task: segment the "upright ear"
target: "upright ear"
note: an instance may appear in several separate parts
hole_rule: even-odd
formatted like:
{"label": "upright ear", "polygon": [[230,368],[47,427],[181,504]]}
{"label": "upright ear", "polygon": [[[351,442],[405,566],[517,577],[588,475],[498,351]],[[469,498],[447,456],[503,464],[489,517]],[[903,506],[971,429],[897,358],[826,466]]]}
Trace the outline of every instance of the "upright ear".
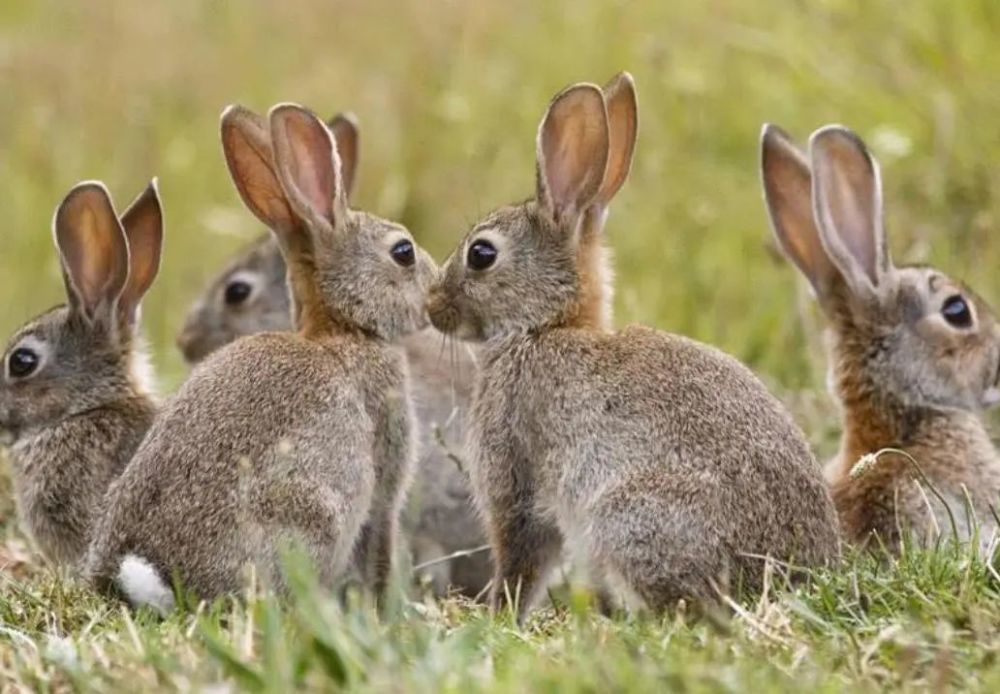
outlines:
{"label": "upright ear", "polygon": [[578,84],[565,89],[553,99],[539,129],[537,141],[537,164],[538,168],[537,199],[542,208],[548,211],[557,224],[573,221],[595,200],[604,179],[609,157],[609,139],[608,117],[601,89],[591,84]]}
{"label": "upright ear", "polygon": [[278,232],[291,230],[297,223],[276,175],[274,160],[267,123],[257,114],[239,105],[231,105],[223,113],[221,119],[221,138],[226,162],[233,181],[246,206],[268,227]]}
{"label": "upright ear", "polygon": [[287,200],[296,214],[315,230],[335,228],[342,220],[348,206],[340,170],[340,161],[335,141],[326,125],[306,108],[292,104],[280,104],[271,109],[269,116],[271,140],[274,150],[276,170]]}
{"label": "upright ear", "polygon": [[603,87],[608,119],[609,133],[609,153],[606,171],[596,201],[602,206],[608,205],[627,179],[631,168],[638,129],[638,111],[637,98],[633,77],[627,72],[621,72]]}
{"label": "upright ear", "polygon": [[327,124],[334,137],[341,164],[341,170],[345,197],[350,201],[356,182],[356,175],[359,159],[360,136],[356,116],[349,112],[336,114]]}
{"label": "upright ear", "polygon": [[813,207],[823,245],[831,259],[855,293],[866,294],[878,290],[891,266],[882,220],[882,192],[878,166],[859,137],[845,127],[833,125],[817,130],[810,139],[810,162],[813,175]]}
{"label": "upright ear", "polygon": [[100,182],[83,182],[74,187],[58,207],[53,222],[55,240],[61,259],[70,307],[81,314],[89,323],[102,322],[110,325],[119,298],[126,283],[129,269],[128,249],[123,231],[106,188]]}
{"label": "upright ear", "polygon": [[774,234],[783,251],[809,281],[817,297],[823,301],[838,272],[825,252],[814,218],[812,202],[812,178],[806,156],[781,128],[765,123],[761,136],[761,174],[765,201]]}
{"label": "upright ear", "polygon": [[119,310],[124,319],[130,323],[134,322],[142,299],[154,281],[159,271],[163,238],[163,213],[155,177],[147,187],[132,203],[122,216],[121,221],[128,245],[129,255],[129,269],[127,282],[119,300]]}

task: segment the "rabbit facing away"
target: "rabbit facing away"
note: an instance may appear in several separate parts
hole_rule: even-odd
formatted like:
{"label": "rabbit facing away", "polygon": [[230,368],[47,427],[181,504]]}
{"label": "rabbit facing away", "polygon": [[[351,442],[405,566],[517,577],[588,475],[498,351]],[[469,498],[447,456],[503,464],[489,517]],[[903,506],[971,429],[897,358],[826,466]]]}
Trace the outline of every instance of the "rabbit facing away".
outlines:
{"label": "rabbit facing away", "polygon": [[[467,474],[455,462],[455,452],[460,453],[464,444],[465,425],[475,364],[466,348],[454,349],[444,358],[442,336],[431,327],[401,339],[411,370],[411,391],[418,429],[419,448],[417,472],[401,522],[416,566],[448,555],[480,546],[487,540],[472,503]],[[190,310],[176,342],[189,364],[203,360],[208,354],[239,337],[260,332],[291,329],[290,303],[285,266],[277,241],[269,233],[256,240],[211,281]],[[453,589],[472,597],[482,593],[493,573],[488,551],[433,564],[427,571],[434,592],[440,596]],[[346,196],[350,199],[357,170],[360,138],[354,117],[338,115],[328,123],[340,153]]]}
{"label": "rabbit facing away", "polygon": [[66,288],[67,303],[45,312],[17,330],[4,352],[0,399],[0,426],[13,440],[10,451],[15,492],[21,524],[44,555],[55,563],[74,565],[82,562],[108,486],[122,471],[153,420],[157,407],[138,333],[139,304],[158,273],[162,240],[162,211],[154,179],[119,219],[107,189],[99,182],[83,182],[74,187],[57,208],[52,226]]}
{"label": "rabbit facing away", "polygon": [[308,554],[324,584],[334,584],[352,559],[376,596],[384,591],[389,575],[399,511],[415,461],[406,360],[392,341],[425,326],[424,295],[437,270],[431,258],[415,245],[406,228],[348,207],[335,141],[324,123],[299,105],[275,105],[266,120],[237,105],[225,111],[220,128],[226,161],[243,202],[275,233],[288,267],[295,332],[253,334],[217,350],[199,365],[160,413],[124,474],[115,482],[88,557],[88,573],[97,586],[164,612],[172,606],[171,578],[176,577],[185,589],[204,599],[240,590],[249,565],[266,584],[280,591],[287,587],[282,568],[283,549],[291,542]]}
{"label": "rabbit facing away", "polygon": [[[768,125],[762,131],[762,177],[765,199],[774,234],[784,252],[809,282],[828,323],[831,388],[842,407],[845,425],[838,454],[825,469],[846,541],[863,545],[874,542],[898,551],[902,532],[925,544],[952,533],[951,519],[955,518],[959,540],[969,541],[978,525],[984,549],[997,529],[994,511],[1000,501],[1000,459],[979,416],[982,410],[1000,402],[1000,328],[989,305],[968,288],[937,269],[925,266],[895,266],[890,256],[883,220],[881,179],[878,164],[857,135],[842,126],[827,126],[813,133],[807,155],[779,128]],[[860,460],[885,448],[900,449],[914,458],[919,470],[904,456],[887,452],[851,471]],[[921,482],[929,482],[943,498],[945,505]]]}
{"label": "rabbit facing away", "polygon": [[537,188],[533,200],[495,210],[472,228],[447,262],[427,301],[432,324],[444,332],[482,345],[470,423],[471,474],[475,496],[485,515],[497,570],[491,600],[495,609],[516,598],[521,617],[535,603],[551,565],[568,549],[603,598],[624,598],[627,605],[661,611],[682,600],[713,601],[730,585],[753,589],[761,586],[765,556],[805,566],[824,564],[839,556],[835,512],[819,468],[803,436],[781,404],[743,364],[720,351],[685,338],[638,326],[611,333],[604,322],[608,273],[603,264],[602,235],[591,230],[627,176],[632,154],[619,149],[630,140],[616,114],[636,108],[632,78],[622,73],[603,91],[592,84],[577,84],[556,95],[547,110],[537,135]]}

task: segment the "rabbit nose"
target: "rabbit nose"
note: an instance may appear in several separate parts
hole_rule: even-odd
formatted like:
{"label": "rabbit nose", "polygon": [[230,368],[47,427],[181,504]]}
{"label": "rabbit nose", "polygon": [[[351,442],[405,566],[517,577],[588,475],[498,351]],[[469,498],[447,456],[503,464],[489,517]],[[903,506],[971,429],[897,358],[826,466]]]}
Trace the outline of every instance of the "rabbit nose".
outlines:
{"label": "rabbit nose", "polygon": [[197,349],[198,337],[197,333],[189,328],[186,328],[180,332],[176,338],[176,344],[178,348],[189,362],[197,358]]}
{"label": "rabbit nose", "polygon": [[439,284],[435,284],[428,292],[426,298],[424,306],[425,311],[431,314],[441,312],[445,307],[446,302],[443,290]]}

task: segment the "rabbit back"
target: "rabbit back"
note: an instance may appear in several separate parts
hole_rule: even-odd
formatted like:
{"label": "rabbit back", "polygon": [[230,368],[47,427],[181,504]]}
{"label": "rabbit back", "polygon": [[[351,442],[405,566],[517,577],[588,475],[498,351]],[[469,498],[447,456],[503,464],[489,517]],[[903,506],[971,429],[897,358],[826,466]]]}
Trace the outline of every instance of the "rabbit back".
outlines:
{"label": "rabbit back", "polygon": [[372,456],[374,425],[366,406],[363,379],[389,390],[398,380],[397,366],[374,346],[349,337],[311,342],[291,333],[266,333],[239,340],[217,352],[196,369],[153,426],[131,464],[109,493],[109,509],[90,555],[90,574],[101,584],[113,580],[122,556],[136,554],[163,571],[166,581],[175,570],[187,588],[207,597],[239,589],[244,565],[254,562],[269,580],[280,582],[276,562],[282,540],[299,539],[329,581],[343,567],[368,511],[375,482]]}
{"label": "rabbit back", "polygon": [[[837,553],[836,519],[820,470],[799,430],[778,402],[745,366],[715,348],[646,328],[634,327],[613,335],[567,329],[553,330],[536,338],[519,336],[485,359],[484,376],[476,395],[473,413],[474,450],[517,447],[529,458],[540,507],[536,511],[556,525],[567,544],[584,543],[598,570],[625,576],[628,584],[648,587],[644,602],[659,607],[683,596],[707,597],[708,583],[726,572],[738,573],[751,585],[759,585],[763,565],[757,554],[814,566],[832,559]],[[490,474],[507,475],[508,471],[472,468],[477,490],[491,488]],[[485,460],[508,459],[490,451]]]}

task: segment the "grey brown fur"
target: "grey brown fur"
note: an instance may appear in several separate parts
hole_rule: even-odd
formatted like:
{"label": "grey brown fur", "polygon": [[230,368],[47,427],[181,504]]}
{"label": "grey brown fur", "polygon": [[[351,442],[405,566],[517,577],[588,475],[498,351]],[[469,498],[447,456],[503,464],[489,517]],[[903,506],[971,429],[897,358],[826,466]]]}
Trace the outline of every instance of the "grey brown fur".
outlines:
{"label": "grey brown fur", "polygon": [[[467,347],[446,350],[441,334],[432,328],[404,337],[402,342],[410,367],[413,399],[419,438],[418,468],[401,524],[416,566],[451,554],[485,545],[485,534],[472,503],[467,473],[459,465],[464,446],[467,415],[475,366]],[[284,263],[276,240],[268,233],[251,244],[212,281],[191,308],[177,342],[189,363],[199,362],[211,352],[243,335],[291,328],[290,304]],[[472,597],[482,593],[493,573],[488,552],[482,552],[430,565],[424,572],[438,596],[455,589]],[[338,116],[331,123],[341,123],[341,128],[333,130],[345,171],[352,171],[351,179],[356,180],[358,139],[357,125]],[[234,282],[242,283],[251,290],[238,302],[226,303],[226,289]],[[341,142],[349,135],[352,157],[345,154]],[[349,196],[352,189],[344,185]]]}
{"label": "grey brown fur", "polygon": [[[163,222],[155,186],[150,185],[119,221],[106,190],[98,183],[82,183],[69,193],[56,214],[56,237],[66,281],[68,304],[49,310],[16,331],[3,354],[3,372],[0,387],[0,428],[10,435],[14,485],[21,525],[48,559],[57,563],[75,565],[83,558],[107,488],[127,464],[154,417],[156,404],[146,377],[136,324],[138,303],[156,275]],[[11,373],[11,358],[16,349],[30,348],[41,360],[35,371],[21,378]]]}
{"label": "grey brown fur", "polygon": [[245,570],[251,564],[265,583],[280,589],[286,584],[280,568],[281,550],[290,542],[308,551],[326,585],[334,582],[354,556],[367,585],[378,594],[387,584],[398,515],[412,469],[414,448],[406,360],[392,341],[426,324],[422,298],[437,269],[427,255],[414,245],[414,263],[404,268],[392,259],[390,249],[411,238],[403,227],[348,208],[335,143],[323,122],[301,107],[283,104],[272,109],[268,122],[241,107],[228,108],[222,120],[223,146],[233,179],[247,206],[275,232],[287,262],[296,333],[266,333],[243,338],[219,350],[198,366],[155,422],[131,464],[109,493],[109,512],[102,520],[88,559],[89,575],[104,588],[115,585],[130,554],[153,566],[162,582],[176,576],[185,588],[205,599],[243,587]]}
{"label": "grey brown fur", "polygon": [[[481,546],[487,539],[472,503],[467,472],[460,467],[475,364],[465,346],[446,351],[441,334],[430,327],[400,340],[409,361],[413,402],[419,437],[417,473],[402,520],[402,529],[409,542],[414,564],[431,562],[449,554]],[[241,335],[291,328],[285,268],[276,242],[269,235],[257,240],[214,279],[191,309],[178,342],[189,362],[196,362]],[[488,551],[435,564],[426,571],[437,595],[454,589],[473,597],[483,591],[493,573]],[[253,284],[253,290],[245,304],[230,306],[224,302],[225,286],[235,277]]]}
{"label": "grey brown fur", "polygon": [[[601,239],[587,230],[594,205],[605,206],[624,180],[630,156],[619,155],[621,125],[608,103],[617,90],[577,84],[556,96],[538,134],[538,187],[535,200],[495,211],[475,226],[451,257],[428,302],[432,323],[443,331],[484,344],[471,422],[472,483],[487,520],[497,569],[493,606],[505,605],[507,594],[519,595],[522,616],[537,599],[549,569],[565,549],[583,565],[595,587],[654,610],[666,609],[680,599],[715,600],[719,591],[738,585],[752,590],[760,587],[765,563],[756,554],[811,567],[833,560],[839,553],[834,510],[819,469],[803,437],[782,406],[746,367],[718,350],[641,326],[611,333],[601,322],[607,275],[597,261]],[[488,240],[497,250],[497,261],[486,270],[471,269],[467,259],[474,243]],[[621,75],[615,82],[635,99],[630,77]]]}
{"label": "grey brown fur", "polygon": [[[1000,329],[988,304],[962,284],[931,267],[896,267],[891,261],[882,220],[882,193],[878,166],[858,137],[840,125],[823,128],[812,135],[808,154],[802,151],[776,126],[765,126],[762,136],[762,179],[773,230],[786,254],[810,282],[829,323],[831,386],[844,412],[844,431],[838,455],[825,468],[846,540],[898,549],[902,533],[913,533],[918,542],[930,544],[952,532],[948,510],[922,482],[912,463],[902,456],[888,453],[851,474],[861,457],[888,447],[909,453],[945,501],[957,523],[960,540],[969,540],[978,528],[983,549],[994,539],[996,524],[993,512],[1000,500],[1000,459],[979,416],[982,409],[1000,401],[997,381],[1000,370]],[[944,305],[958,297],[967,304],[972,320],[967,327],[951,325],[943,314]],[[971,500],[972,518],[965,512]]]}

